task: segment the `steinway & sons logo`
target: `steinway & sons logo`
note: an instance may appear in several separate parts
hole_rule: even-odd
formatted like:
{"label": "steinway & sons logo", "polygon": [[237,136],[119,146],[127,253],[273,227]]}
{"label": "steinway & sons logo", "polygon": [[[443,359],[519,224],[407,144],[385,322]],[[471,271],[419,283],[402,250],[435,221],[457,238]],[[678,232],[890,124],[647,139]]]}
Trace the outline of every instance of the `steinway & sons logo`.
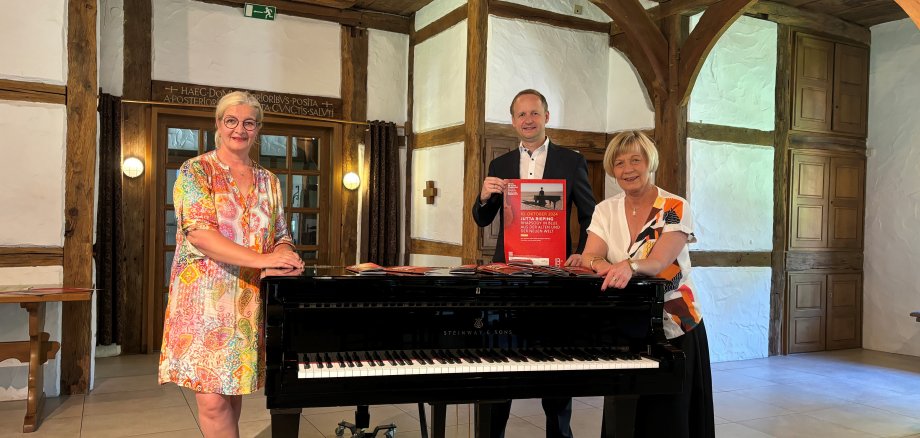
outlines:
{"label": "steinway & sons logo", "polygon": [[472,329],[443,330],[443,336],[464,336],[493,335],[512,335],[514,330],[508,329],[483,329],[484,325],[482,318],[475,318],[472,325]]}

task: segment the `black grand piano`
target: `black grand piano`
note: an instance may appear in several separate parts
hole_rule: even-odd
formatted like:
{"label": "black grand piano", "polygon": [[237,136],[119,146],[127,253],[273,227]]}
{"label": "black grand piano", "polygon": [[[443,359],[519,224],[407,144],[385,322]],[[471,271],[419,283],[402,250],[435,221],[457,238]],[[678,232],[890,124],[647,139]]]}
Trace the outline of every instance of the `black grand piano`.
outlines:
{"label": "black grand piano", "polygon": [[[489,401],[560,396],[605,396],[604,416],[607,436],[632,436],[637,395],[678,392],[681,388],[685,355],[665,340],[661,320],[665,281],[653,279],[634,279],[625,290],[600,291],[601,278],[574,277],[475,275],[353,275],[340,268],[309,268],[302,275],[265,277],[262,282],[266,344],[266,395],[274,437],[297,436],[301,408],[431,402],[435,406],[456,403],[476,403],[476,437],[488,438]],[[443,436],[443,418],[434,413],[432,436]]]}

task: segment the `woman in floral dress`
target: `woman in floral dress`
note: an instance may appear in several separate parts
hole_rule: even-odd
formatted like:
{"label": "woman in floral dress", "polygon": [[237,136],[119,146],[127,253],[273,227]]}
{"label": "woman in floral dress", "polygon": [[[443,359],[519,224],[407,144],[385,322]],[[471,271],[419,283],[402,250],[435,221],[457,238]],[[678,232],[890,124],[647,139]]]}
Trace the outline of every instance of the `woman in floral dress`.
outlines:
{"label": "woman in floral dress", "polygon": [[250,151],[258,136],[263,116],[262,107],[254,97],[244,91],[226,94],[219,102],[216,111],[216,149],[189,160],[180,167],[174,189],[174,201],[177,224],[176,249],[170,277],[169,301],[166,310],[159,370],[159,383],[172,382],[195,391],[201,429],[206,437],[237,437],[243,395],[255,392],[264,385],[264,346],[262,342],[262,313],[258,287],[263,268],[297,269],[304,265],[294,250],[283,209],[284,200],[278,178],[249,158]]}
{"label": "woman in floral dress", "polygon": [[662,190],[653,184],[649,174],[658,168],[658,153],[652,141],[640,131],[618,133],[608,145],[603,161],[606,173],[614,178],[624,192],[604,200],[595,207],[581,263],[605,277],[602,287],[624,288],[633,275],[655,276],[671,281],[664,295],[663,326],[666,338],[686,355],[683,392],[677,394],[651,395],[640,396],[637,404],[636,436],[661,437],[714,437],[714,419],[710,363],[707,337],[692,278],[688,244],[695,242],[689,205],[685,199]]}

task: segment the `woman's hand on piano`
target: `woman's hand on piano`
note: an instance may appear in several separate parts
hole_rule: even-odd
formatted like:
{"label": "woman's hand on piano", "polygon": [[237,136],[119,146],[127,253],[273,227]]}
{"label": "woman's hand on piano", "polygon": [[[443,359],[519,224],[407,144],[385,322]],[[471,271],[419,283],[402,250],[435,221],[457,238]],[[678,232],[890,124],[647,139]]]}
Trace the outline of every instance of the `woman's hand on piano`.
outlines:
{"label": "woman's hand on piano", "polygon": [[624,288],[626,286],[633,275],[633,271],[629,265],[628,260],[624,260],[619,262],[611,264],[608,264],[597,271],[598,274],[605,276],[605,278],[600,290],[605,290],[609,287],[620,289]]}
{"label": "woman's hand on piano", "polygon": [[261,279],[269,276],[298,276],[303,273],[304,269],[302,266],[298,268],[271,268],[263,269],[261,275]]}

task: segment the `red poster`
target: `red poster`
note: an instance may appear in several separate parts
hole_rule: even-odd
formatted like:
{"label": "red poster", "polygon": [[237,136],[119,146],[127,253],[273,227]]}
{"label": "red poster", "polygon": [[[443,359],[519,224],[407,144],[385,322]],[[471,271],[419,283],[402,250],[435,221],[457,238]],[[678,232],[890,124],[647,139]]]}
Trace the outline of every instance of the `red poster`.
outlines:
{"label": "red poster", "polygon": [[508,263],[517,262],[528,262],[536,265],[553,266],[561,266],[565,263],[566,225],[567,217],[566,213],[565,180],[551,180],[547,179],[533,180],[510,179],[505,190],[504,201],[504,237],[505,259]]}

